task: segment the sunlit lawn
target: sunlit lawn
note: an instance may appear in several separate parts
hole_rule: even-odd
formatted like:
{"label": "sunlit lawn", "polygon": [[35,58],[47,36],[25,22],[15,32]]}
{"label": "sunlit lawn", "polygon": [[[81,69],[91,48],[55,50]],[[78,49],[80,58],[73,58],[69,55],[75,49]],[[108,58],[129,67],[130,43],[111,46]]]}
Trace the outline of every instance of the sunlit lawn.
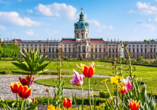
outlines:
{"label": "sunlit lawn", "polygon": [[[138,66],[136,66],[136,71],[132,72],[134,73],[132,74],[137,76],[135,77],[139,80],[145,81],[147,84],[148,90],[151,91],[155,92],[157,95],[157,76],[156,78],[157,74],[157,68],[155,67]],[[95,63],[96,65],[96,69],[95,74],[106,75],[114,75],[113,71],[115,70],[111,69],[112,66],[111,63],[104,62],[100,62],[96,61]],[[11,61],[0,61],[0,71],[7,71],[20,70],[12,64]],[[77,62],[63,62],[63,66],[62,67],[63,71],[72,71],[74,69],[79,72],[81,73],[81,71],[76,67],[76,63],[78,64],[82,63],[79,61]],[[46,68],[50,70],[56,70],[57,62],[53,62],[49,64]],[[129,75],[123,70],[124,77],[125,76]],[[84,64],[88,65],[88,62],[81,62]],[[127,65],[123,65],[123,67],[125,66],[129,66]],[[68,86],[70,82],[68,81]],[[97,66],[97,65],[101,65],[102,66]],[[67,80],[70,80],[70,79],[67,78]],[[97,87],[96,88],[97,90]]]}

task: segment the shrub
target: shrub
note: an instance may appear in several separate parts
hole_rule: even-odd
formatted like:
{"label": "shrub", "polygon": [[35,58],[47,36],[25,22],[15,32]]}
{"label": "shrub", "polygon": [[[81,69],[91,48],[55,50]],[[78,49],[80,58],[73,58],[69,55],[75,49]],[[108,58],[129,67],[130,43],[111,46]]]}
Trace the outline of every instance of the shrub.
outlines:
{"label": "shrub", "polygon": [[7,72],[6,71],[2,71],[1,74],[7,74]]}

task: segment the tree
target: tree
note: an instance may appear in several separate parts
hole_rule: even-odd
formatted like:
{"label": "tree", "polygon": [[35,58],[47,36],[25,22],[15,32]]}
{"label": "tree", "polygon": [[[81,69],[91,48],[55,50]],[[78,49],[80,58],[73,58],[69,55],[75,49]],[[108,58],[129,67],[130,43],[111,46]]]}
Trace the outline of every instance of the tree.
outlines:
{"label": "tree", "polygon": [[17,57],[20,53],[20,50],[18,45],[14,43],[10,43],[9,46],[12,50],[11,53],[13,57]]}
{"label": "tree", "polygon": [[0,46],[0,61],[1,59],[1,58],[3,54],[3,49],[1,45]]}

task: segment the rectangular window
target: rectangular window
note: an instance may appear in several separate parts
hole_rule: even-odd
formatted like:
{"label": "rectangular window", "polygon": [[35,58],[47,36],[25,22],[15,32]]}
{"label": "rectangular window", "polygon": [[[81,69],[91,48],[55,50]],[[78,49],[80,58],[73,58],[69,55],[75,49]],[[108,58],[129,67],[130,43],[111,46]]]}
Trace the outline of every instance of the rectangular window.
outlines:
{"label": "rectangular window", "polygon": [[99,48],[99,52],[101,53],[101,48]]}
{"label": "rectangular window", "polygon": [[139,49],[137,49],[137,53],[139,53]]}
{"label": "rectangular window", "polygon": [[156,53],[156,50],[154,48],[154,53]]}
{"label": "rectangular window", "polygon": [[105,47],[104,49],[104,54],[105,52]]}
{"label": "rectangular window", "polygon": [[109,49],[109,52],[111,52],[111,49]]}
{"label": "rectangular window", "polygon": [[91,53],[93,53],[93,49],[91,49]]}
{"label": "rectangular window", "polygon": [[53,59],[54,58],[54,54],[52,54]]}
{"label": "rectangular window", "polygon": [[73,48],[73,52],[75,52],[75,48]]}
{"label": "rectangular window", "polygon": [[45,53],[45,48],[43,50]]}
{"label": "rectangular window", "polygon": [[116,54],[118,52],[116,48]]}
{"label": "rectangular window", "polygon": [[66,48],[64,48],[64,52],[66,53]]}
{"label": "rectangular window", "polygon": [[95,48],[95,53],[97,53],[97,48]]}
{"label": "rectangular window", "polygon": [[51,52],[51,48],[49,48],[49,52]]}
{"label": "rectangular window", "polygon": [[71,52],[71,48],[69,48],[69,54]]}
{"label": "rectangular window", "polygon": [[147,53],[147,49],[145,49],[145,53]]}
{"label": "rectangular window", "polygon": [[147,59],[147,55],[145,55],[145,59]]}
{"label": "rectangular window", "polygon": [[114,49],[112,49],[113,54],[114,53]]}
{"label": "rectangular window", "polygon": [[143,53],[143,49],[141,49],[141,53]]}
{"label": "rectangular window", "polygon": [[96,53],[95,58],[97,58],[97,54]]}
{"label": "rectangular window", "polygon": [[151,54],[152,52],[152,47],[150,50]]}
{"label": "rectangular window", "polygon": [[52,48],[52,52],[54,52],[54,48]]}
{"label": "rectangular window", "polygon": [[133,53],[135,53],[135,50],[133,48]]}
{"label": "rectangular window", "polygon": [[49,58],[51,58],[51,54],[49,54]]}

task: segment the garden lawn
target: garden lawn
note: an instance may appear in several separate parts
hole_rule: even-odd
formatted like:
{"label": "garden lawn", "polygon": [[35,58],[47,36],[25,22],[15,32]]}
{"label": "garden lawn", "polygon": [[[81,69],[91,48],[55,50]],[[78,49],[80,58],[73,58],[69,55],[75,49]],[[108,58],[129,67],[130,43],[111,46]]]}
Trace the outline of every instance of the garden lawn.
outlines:
{"label": "garden lawn", "polygon": [[[107,90],[105,84],[105,83],[100,82],[105,79],[103,78],[90,78],[90,83],[91,81],[90,86],[91,86],[91,90],[98,90],[96,91],[103,90]],[[59,79],[55,78],[52,79],[53,78],[51,78],[49,79],[42,79],[36,80],[33,82],[40,84],[48,86],[51,86],[56,87],[56,86],[55,82]],[[72,87],[70,83],[70,80],[73,78],[62,78],[63,81],[64,79],[64,88],[73,89],[81,89],[81,87],[75,86]],[[87,78],[83,78],[83,89],[88,90],[88,80]],[[109,86],[109,88],[113,89],[114,87],[115,86],[111,85],[109,80],[108,79],[107,83]]]}
{"label": "garden lawn", "polygon": [[[139,66],[133,66],[131,67],[136,67],[136,71],[133,71],[133,75],[136,75],[136,79],[141,80],[147,83],[148,91],[152,91],[157,94],[157,68],[155,67]],[[113,71],[115,71],[112,68],[112,64],[110,63],[105,62],[101,62],[95,61],[96,66],[95,69],[95,74],[104,75],[114,75]],[[71,74],[73,69],[74,69],[80,73],[82,72],[76,67],[76,64],[80,65],[80,63],[82,63],[88,65],[88,62],[79,61],[71,62],[68,61],[68,62],[63,61],[62,70],[63,71],[71,71]],[[11,62],[14,62],[12,61],[0,61],[0,71],[14,71],[19,70],[18,68],[14,66]],[[52,62],[45,68],[53,71],[56,71],[57,62]],[[123,72],[124,76],[128,76],[129,74],[125,71],[123,69]],[[122,65],[124,69],[125,66],[127,70],[128,66],[129,65]],[[69,84],[71,83],[68,80]],[[47,62],[49,61],[44,61]]]}

